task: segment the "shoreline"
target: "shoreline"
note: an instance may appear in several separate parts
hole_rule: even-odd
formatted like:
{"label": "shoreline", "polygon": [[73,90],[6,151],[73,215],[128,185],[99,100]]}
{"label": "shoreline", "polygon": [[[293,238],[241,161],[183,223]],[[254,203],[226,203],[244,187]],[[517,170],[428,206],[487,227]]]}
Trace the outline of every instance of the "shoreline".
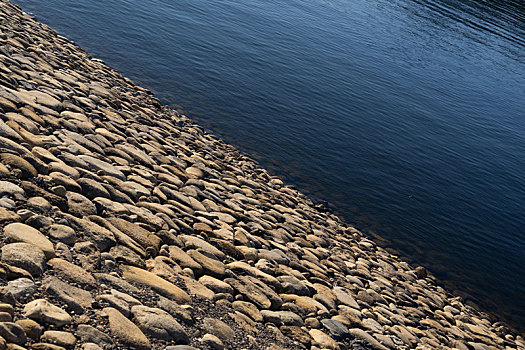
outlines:
{"label": "shoreline", "polygon": [[0,68],[0,160],[1,189],[0,224],[3,234],[0,274],[3,278],[0,333],[7,343],[49,350],[53,344],[68,348],[91,349],[120,346],[159,349],[186,343],[197,348],[296,349],[409,349],[455,348],[460,349],[525,349],[525,341],[499,322],[490,322],[486,313],[476,311],[442,288],[423,268],[412,267],[333,214],[324,212],[306,196],[267,172],[253,160],[202,129],[185,116],[161,104],[150,91],[137,86],[7,1],[2,1]]}

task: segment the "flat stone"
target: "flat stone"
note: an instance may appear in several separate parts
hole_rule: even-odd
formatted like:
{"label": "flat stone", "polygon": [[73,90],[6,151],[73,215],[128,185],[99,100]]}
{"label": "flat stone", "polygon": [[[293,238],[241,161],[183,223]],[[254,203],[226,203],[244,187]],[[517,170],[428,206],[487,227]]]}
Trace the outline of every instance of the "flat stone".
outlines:
{"label": "flat stone", "polygon": [[113,342],[109,336],[93,327],[85,324],[80,324],[82,325],[78,325],[76,333],[80,339],[82,343],[92,343],[96,344],[102,348],[110,348],[113,346]]}
{"label": "flat stone", "polygon": [[219,260],[223,260],[225,258],[225,254],[217,248],[211,244],[198,237],[187,235],[180,235],[180,237],[184,243],[185,247],[188,249],[201,249],[213,255],[219,259]]}
{"label": "flat stone", "polygon": [[3,223],[11,221],[17,221],[21,220],[21,217],[16,213],[3,207],[0,207],[0,223]]}
{"label": "flat stone", "polygon": [[234,290],[243,295],[245,299],[253,303],[260,309],[267,309],[271,307],[271,302],[263,292],[254,284],[248,281],[240,281],[236,279],[232,278],[228,278],[224,281],[232,286]]}
{"label": "flat stone", "polygon": [[37,277],[41,275],[45,269],[46,257],[43,251],[35,245],[27,243],[11,243],[2,247],[2,252],[1,261],[10,265],[21,268],[29,272],[32,276]]}
{"label": "flat stone", "polygon": [[358,338],[363,341],[367,343],[367,344],[371,349],[378,350],[388,350],[388,348],[379,343],[379,341],[374,338],[374,337],[365,332],[365,331],[361,329],[353,328],[354,329],[349,329],[349,333],[356,338]]}
{"label": "flat stone", "polygon": [[0,153],[0,159],[3,164],[11,166],[11,168],[15,168],[21,170],[21,177],[25,179],[29,178],[33,178],[37,176],[37,172],[35,168],[26,160],[16,155],[8,153]]}
{"label": "flat stone", "polygon": [[16,198],[23,198],[25,194],[24,190],[20,187],[17,185],[7,181],[0,181],[0,196],[7,195],[12,196]]}
{"label": "flat stone", "polygon": [[27,337],[34,339],[40,339],[40,337],[42,333],[44,328],[38,323],[33,320],[29,319],[24,319],[20,320],[17,320],[15,323],[21,327],[24,331]]}
{"label": "flat stone", "polygon": [[48,200],[42,197],[32,197],[27,200],[27,206],[36,209],[43,211],[46,211],[51,210],[52,207]]}
{"label": "flat stone", "polygon": [[220,339],[214,335],[208,333],[203,336],[200,340],[200,342],[204,344],[204,345],[213,349],[221,350],[224,349],[224,345]]}
{"label": "flat stone", "polygon": [[46,263],[51,266],[55,272],[56,275],[61,277],[66,280],[73,283],[77,283],[84,287],[88,289],[92,289],[97,287],[97,283],[94,277],[88,272],[82,268],[65,260],[59,258],[55,258],[50,260]]}
{"label": "flat stone", "polygon": [[13,223],[4,227],[4,234],[9,241],[14,242],[22,242],[32,244],[40,248],[44,253],[47,259],[53,258],[55,255],[55,251],[53,245],[49,239],[43,235],[40,231],[32,227],[22,223]]}
{"label": "flat stone", "polygon": [[96,301],[102,301],[106,303],[111,307],[115,308],[116,309],[120,312],[126,317],[129,317],[130,313],[130,308],[129,304],[113,295],[109,294],[105,294],[96,296]]}
{"label": "flat stone", "polygon": [[103,311],[108,315],[110,330],[112,334],[122,342],[128,346],[134,347],[138,349],[145,350],[151,349],[151,344],[139,327],[138,327],[124,316],[117,310],[113,308],[104,308]]}
{"label": "flat stone", "polygon": [[201,298],[203,298],[209,300],[214,300],[216,296],[214,292],[203,285],[194,279],[181,274],[181,275],[177,276],[182,279],[186,287],[186,288],[191,295],[195,295]]}
{"label": "flat stone", "polygon": [[56,331],[48,330],[50,331],[45,331],[41,338],[41,341],[55,344],[61,346],[67,347],[71,347],[75,345],[77,340],[75,336],[68,332],[60,331]]}
{"label": "flat stone", "polygon": [[0,336],[4,338],[7,342],[16,344],[21,345],[25,344],[27,340],[26,335],[23,328],[15,323],[11,322],[0,322]]}
{"label": "flat stone", "polygon": [[303,326],[304,324],[300,316],[292,312],[288,311],[278,311],[262,310],[261,313],[265,322],[269,322],[274,324],[277,326],[285,325],[283,326]]}
{"label": "flat stone", "polygon": [[308,332],[308,331],[303,328],[305,327],[291,326],[284,326],[280,327],[280,329],[283,334],[293,340],[305,345],[307,349],[311,347],[312,338]]}
{"label": "flat stone", "polygon": [[225,265],[221,262],[215,259],[208,257],[196,250],[187,250],[187,254],[203,268],[204,273],[218,278],[222,278],[225,273]]}
{"label": "flat stone", "polygon": [[334,339],[333,339],[325,333],[317,329],[310,329],[309,333],[313,340],[312,343],[314,345],[318,345],[324,348],[329,349],[339,349],[339,348]]}
{"label": "flat stone", "polygon": [[131,222],[115,217],[111,217],[106,219],[119,230],[130,237],[144,248],[152,247],[158,250],[160,246],[161,242],[160,238],[153,235],[147,230]]}
{"label": "flat stone", "polygon": [[47,343],[34,343],[31,345],[31,349],[36,350],[65,350],[67,349],[63,347],[58,345]]}
{"label": "flat stone", "polygon": [[10,150],[22,155],[28,152],[30,151],[26,148],[22,146],[17,142],[11,140],[0,136],[0,148],[2,148]]}
{"label": "flat stone", "polygon": [[229,284],[211,276],[205,275],[200,277],[198,281],[205,286],[211,290],[216,293],[220,293],[233,294],[233,289]]}
{"label": "flat stone", "polygon": [[348,329],[345,325],[338,321],[330,319],[324,319],[320,321],[322,325],[327,328],[330,334],[335,340],[339,341],[349,337],[350,335]]}
{"label": "flat stone", "polygon": [[81,178],[76,181],[82,188],[82,193],[88,198],[92,200],[98,197],[105,198],[110,198],[110,194],[103,185],[99,182],[95,180],[86,178]]}
{"label": "flat stone", "polygon": [[159,300],[157,303],[158,307],[166,311],[172,316],[179,321],[186,323],[184,324],[192,325],[194,321],[192,316],[191,311],[184,307],[169,299],[159,295]]}
{"label": "flat stone", "polygon": [[91,294],[87,291],[64,282],[55,277],[50,276],[43,280],[43,285],[47,293],[54,295],[59,300],[67,305],[69,309],[70,309],[76,313],[80,314],[84,313],[86,309],[91,307],[93,300]]}
{"label": "flat stone", "polygon": [[27,278],[18,278],[17,280],[9,281],[7,286],[6,291],[12,295],[18,300],[26,298],[32,295],[36,292],[37,288],[35,284],[31,279]]}
{"label": "flat stone", "polygon": [[346,305],[359,310],[360,308],[354,297],[343,288],[341,287],[334,287],[333,291],[339,302]]}
{"label": "flat stone", "polygon": [[141,330],[146,334],[152,337],[164,340],[172,340],[178,343],[188,344],[189,340],[188,336],[180,324],[167,312],[158,308],[152,308],[140,305],[131,307],[131,311],[135,321]]}
{"label": "flat stone", "polygon": [[86,163],[87,163],[89,168],[94,172],[101,171],[107,175],[112,176],[124,181],[126,178],[122,172],[112,165],[106,162],[90,156],[86,155],[81,155],[77,157]]}
{"label": "flat stone", "polygon": [[253,320],[257,322],[263,322],[263,317],[261,313],[254,304],[248,302],[242,301],[234,301],[232,304],[233,309],[244,314],[248,316]]}
{"label": "flat stone", "polygon": [[120,267],[123,272],[123,278],[129,281],[147,286],[151,288],[160,294],[182,304],[190,303],[191,299],[188,294],[178,287],[150,272],[133,266],[125,265],[121,265]]}
{"label": "flat stone", "polygon": [[229,341],[235,336],[235,332],[224,322],[218,319],[208,317],[203,319],[204,328],[210,333],[216,336],[223,341]]}
{"label": "flat stone", "polygon": [[97,214],[96,206],[89,199],[82,195],[78,193],[72,192],[67,192],[66,196],[68,205],[68,212],[73,215],[80,217]]}
{"label": "flat stone", "polygon": [[71,323],[72,319],[70,315],[65,311],[44,299],[37,299],[25,305],[23,312],[24,316],[35,320],[40,321],[46,322],[54,325],[58,327]]}
{"label": "flat stone", "polygon": [[74,244],[77,240],[77,236],[75,230],[69,226],[58,224],[53,224],[48,227],[48,235],[52,237],[53,239],[58,240],[66,244],[70,245]]}
{"label": "flat stone", "polygon": [[176,246],[169,246],[169,254],[170,258],[183,268],[190,268],[194,274],[198,276],[202,275],[203,271],[202,266],[198,263],[185,252],[180,248]]}

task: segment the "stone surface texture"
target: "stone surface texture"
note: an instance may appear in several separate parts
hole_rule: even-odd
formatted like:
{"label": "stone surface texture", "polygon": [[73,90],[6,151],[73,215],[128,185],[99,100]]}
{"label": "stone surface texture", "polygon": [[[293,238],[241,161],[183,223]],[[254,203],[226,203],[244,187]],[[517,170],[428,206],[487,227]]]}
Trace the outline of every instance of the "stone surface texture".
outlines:
{"label": "stone surface texture", "polygon": [[525,350],[525,340],[516,330],[450,294],[427,270],[409,264],[259,166],[256,162],[194,123],[184,115],[164,105],[147,89],[141,88],[8,1],[0,0],[0,231],[2,235],[0,242],[0,349],[316,349],[486,349]]}

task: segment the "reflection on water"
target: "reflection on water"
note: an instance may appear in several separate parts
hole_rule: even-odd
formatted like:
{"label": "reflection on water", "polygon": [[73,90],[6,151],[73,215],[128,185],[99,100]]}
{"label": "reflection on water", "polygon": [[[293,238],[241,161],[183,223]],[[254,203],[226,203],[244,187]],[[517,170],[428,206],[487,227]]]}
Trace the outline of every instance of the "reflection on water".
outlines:
{"label": "reflection on water", "polygon": [[523,1],[324,0],[288,1],[267,0],[262,2],[185,0],[122,1],[96,2],[88,0],[17,0],[19,4],[131,78],[155,91],[165,102],[179,105],[228,141],[257,158],[266,167],[320,199],[328,201],[345,218],[384,237],[391,246],[418,263],[429,267],[437,276],[519,326],[525,325],[525,232],[525,180],[522,175],[525,168],[524,62],[525,32]]}

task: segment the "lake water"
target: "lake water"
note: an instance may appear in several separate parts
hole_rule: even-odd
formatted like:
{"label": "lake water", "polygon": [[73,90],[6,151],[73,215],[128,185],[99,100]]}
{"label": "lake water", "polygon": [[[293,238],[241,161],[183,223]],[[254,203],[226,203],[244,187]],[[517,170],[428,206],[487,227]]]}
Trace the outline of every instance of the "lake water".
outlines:
{"label": "lake water", "polygon": [[164,102],[180,107],[209,129],[259,160],[261,164],[316,198],[326,201],[351,223],[387,239],[383,242],[411,260],[430,269],[436,276],[488,310],[501,314],[515,325],[525,328],[525,15],[523,1],[423,0],[272,0],[258,1],[224,0],[209,1],[197,0],[104,0],[18,0],[14,2],[136,82],[153,90]]}

